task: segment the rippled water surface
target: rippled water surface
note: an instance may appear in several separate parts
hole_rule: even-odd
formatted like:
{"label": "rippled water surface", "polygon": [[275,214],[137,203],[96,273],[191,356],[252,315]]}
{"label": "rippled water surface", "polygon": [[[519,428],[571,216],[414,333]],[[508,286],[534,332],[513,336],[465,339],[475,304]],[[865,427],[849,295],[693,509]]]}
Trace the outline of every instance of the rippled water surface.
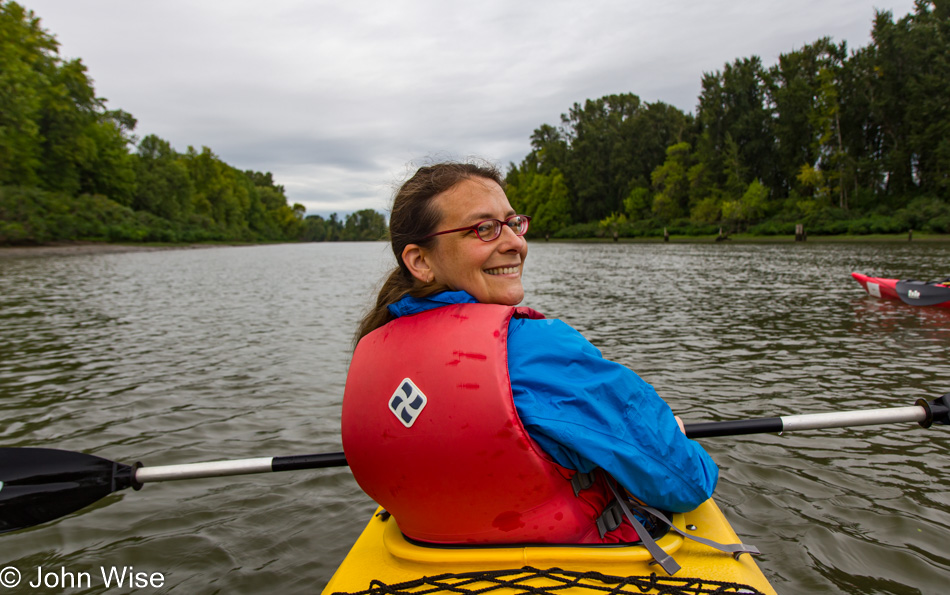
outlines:
{"label": "rippled water surface", "polygon": [[[293,245],[70,256],[0,256],[0,446],[49,446],[89,453],[123,462],[155,465],[339,450],[340,405],[353,330],[379,279],[392,262],[384,243]],[[919,397],[934,398],[950,390],[950,309],[917,308],[867,297],[849,275],[852,270],[898,278],[932,278],[950,275],[950,244],[782,245],[545,244],[532,243],[525,277],[526,305],[571,323],[613,359],[626,364],[650,382],[687,422],[910,405]],[[759,565],[780,592],[943,593],[950,570],[950,428],[901,425],[709,439],[703,442],[722,469],[716,497],[742,540],[763,550]],[[0,536],[0,564],[35,573],[37,567],[87,572],[113,566],[165,574],[165,587],[150,592],[212,593],[319,592],[375,508],[344,468],[156,484],[113,494],[91,507],[47,525]],[[22,586],[10,593],[35,592]]]}

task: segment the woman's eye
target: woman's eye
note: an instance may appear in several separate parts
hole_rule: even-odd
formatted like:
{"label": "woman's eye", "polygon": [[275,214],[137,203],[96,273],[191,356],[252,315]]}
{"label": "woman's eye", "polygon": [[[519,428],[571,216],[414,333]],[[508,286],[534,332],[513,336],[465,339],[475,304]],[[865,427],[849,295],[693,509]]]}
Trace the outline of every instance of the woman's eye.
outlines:
{"label": "woman's eye", "polygon": [[487,222],[480,224],[477,228],[477,233],[480,235],[491,235],[493,232],[495,226],[493,222]]}

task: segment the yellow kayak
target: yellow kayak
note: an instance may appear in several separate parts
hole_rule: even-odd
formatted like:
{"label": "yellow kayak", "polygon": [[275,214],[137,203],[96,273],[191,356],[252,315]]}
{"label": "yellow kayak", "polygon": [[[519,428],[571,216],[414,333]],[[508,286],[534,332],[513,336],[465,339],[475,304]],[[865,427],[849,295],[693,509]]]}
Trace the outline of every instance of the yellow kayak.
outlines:
{"label": "yellow kayak", "polygon": [[[358,593],[369,595],[388,593],[489,593],[499,595],[531,593],[588,594],[608,592],[629,594],[654,593],[710,593],[715,592],[776,593],[750,555],[732,556],[670,532],[657,540],[657,544],[683,567],[673,577],[669,576],[656,564],[644,546],[554,546],[451,548],[427,547],[411,543],[404,538],[395,521],[379,509],[371,520],[324,590],[324,595],[339,593]],[[692,512],[673,515],[673,524],[686,533],[723,543],[737,543],[739,539],[714,501],[710,499]]]}

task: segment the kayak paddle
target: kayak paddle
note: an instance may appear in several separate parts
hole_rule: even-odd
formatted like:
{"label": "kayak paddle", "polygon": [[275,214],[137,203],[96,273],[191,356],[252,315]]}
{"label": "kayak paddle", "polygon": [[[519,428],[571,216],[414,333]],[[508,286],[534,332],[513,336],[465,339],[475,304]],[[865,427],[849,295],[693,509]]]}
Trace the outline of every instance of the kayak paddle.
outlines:
{"label": "kayak paddle", "polygon": [[[23,447],[19,448],[0,448],[0,534],[44,523],[77,511],[114,492],[131,487],[138,491],[145,483],[154,482],[345,466],[347,462],[343,452],[290,456],[257,458],[150,467],[138,463],[127,465],[84,453],[44,448]],[[908,407],[801,415],[733,421],[685,424],[686,435],[691,438],[709,437],[908,422],[916,422],[926,428],[934,422],[950,426],[950,392],[931,402],[921,399],[913,406]]]}
{"label": "kayak paddle", "polygon": [[114,492],[131,487],[137,491],[147,482],[202,478],[343,466],[347,464],[343,452],[303,455],[245,459],[150,467],[145,467],[140,463],[129,466],[92,455],[77,452],[54,449],[25,447],[21,448],[0,448],[0,534],[50,521],[81,509]]}
{"label": "kayak paddle", "polygon": [[685,424],[685,432],[688,438],[698,438],[741,435],[761,433],[780,433],[788,431],[850,427],[908,422],[916,422],[928,429],[934,422],[945,425],[950,425],[950,392],[931,402],[919,398],[914,406],[891,408],[794,415],[777,417],[729,421]]}

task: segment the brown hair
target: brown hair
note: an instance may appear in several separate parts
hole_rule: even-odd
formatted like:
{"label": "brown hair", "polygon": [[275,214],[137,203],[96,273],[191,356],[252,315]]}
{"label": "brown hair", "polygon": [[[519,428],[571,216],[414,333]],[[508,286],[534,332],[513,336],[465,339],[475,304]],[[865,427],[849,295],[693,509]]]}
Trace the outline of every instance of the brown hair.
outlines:
{"label": "brown hair", "polygon": [[444,291],[449,288],[439,283],[425,284],[414,278],[402,259],[402,252],[407,245],[414,244],[425,247],[431,244],[436,238],[421,239],[435,231],[443,216],[433,204],[433,199],[466,179],[482,178],[496,182],[504,189],[505,183],[498,169],[490,164],[446,162],[422,167],[398,189],[394,197],[389,226],[391,244],[398,266],[390,272],[379,292],[375,305],[363,318],[358,329],[356,340],[394,319],[387,307],[408,294],[414,297],[424,297]]}

